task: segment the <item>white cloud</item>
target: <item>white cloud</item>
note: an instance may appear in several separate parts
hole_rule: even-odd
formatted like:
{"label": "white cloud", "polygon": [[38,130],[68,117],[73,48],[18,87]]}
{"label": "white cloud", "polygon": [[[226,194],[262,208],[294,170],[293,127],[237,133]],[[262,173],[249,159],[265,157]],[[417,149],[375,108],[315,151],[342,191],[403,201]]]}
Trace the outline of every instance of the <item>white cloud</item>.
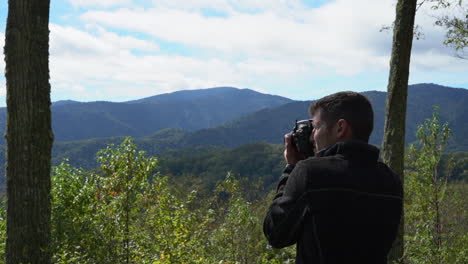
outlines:
{"label": "white cloud", "polygon": [[[219,86],[228,86],[245,87],[245,83],[251,81],[258,77],[267,78],[272,75],[286,78],[300,74],[308,74],[305,68],[291,63],[283,63],[272,60],[261,60],[253,59],[240,62],[233,62],[216,58],[204,59],[175,55],[170,56],[157,54],[134,54],[125,49],[113,49],[117,52],[110,52],[102,46],[116,47],[119,42],[119,38],[106,38],[107,34],[92,35],[74,28],[67,28],[55,25],[52,28],[51,48],[51,81],[53,89],[53,95],[65,94],[78,100],[111,100],[110,98],[125,97],[132,97],[137,98],[184,89],[198,89]],[[67,46],[56,43],[73,43],[80,40],[87,43],[85,48],[71,46],[70,52],[60,51]],[[91,51],[89,47],[96,47]]]}
{"label": "white cloud", "polygon": [[[378,1],[363,0],[349,1],[339,0],[315,9],[299,9],[300,2],[296,2],[276,1],[236,1],[234,6],[231,1],[214,1],[203,0],[188,5],[193,9],[202,5],[235,10],[239,6],[257,8],[264,11],[256,13],[242,13],[235,11],[224,17],[205,17],[200,12],[177,7],[181,5],[178,1],[156,1],[166,8],[138,9],[122,9],[111,11],[90,11],[83,14],[82,19],[88,23],[119,29],[141,32],[166,41],[204,49],[219,53],[215,56],[244,56],[290,62],[316,64],[334,69],[341,74],[354,74],[369,69],[385,69],[388,64],[382,64],[381,56],[390,56],[391,34],[379,33],[381,25],[390,24],[394,17],[393,13],[392,1]],[[296,16],[288,16],[288,11],[293,12]],[[274,6],[282,7],[281,11]]]}
{"label": "white cloud", "polygon": [[76,83],[81,83],[88,87],[96,87],[100,89],[103,96],[134,96],[139,97],[146,96],[183,89],[196,89],[229,84],[237,84],[236,79],[240,78],[240,74],[227,63],[214,60],[205,61],[179,56],[164,56],[150,55],[138,56],[124,52],[115,56],[105,53],[97,55],[98,60],[93,56],[85,56],[81,55],[52,57],[51,62],[52,67],[51,72],[52,79],[57,89],[65,89],[72,93],[83,93],[84,91],[75,89]]}
{"label": "white cloud", "polygon": [[183,0],[153,0],[152,3],[155,8],[164,8],[188,10],[199,10],[205,8],[214,9],[220,11],[232,11],[229,1],[225,0],[193,0],[189,1]]}
{"label": "white cloud", "polygon": [[253,59],[246,59],[248,60],[237,63],[236,66],[238,69],[257,76],[261,74],[264,78],[272,75],[279,76],[289,76],[297,74],[302,74],[306,73],[310,69],[308,65],[302,65],[294,63],[288,62],[281,62],[273,60]]}
{"label": "white cloud", "polygon": [[[6,93],[6,79],[4,78],[5,68],[4,54],[2,51],[0,54],[0,107],[2,107],[6,105],[5,99]],[[0,32],[0,46],[2,49],[3,51],[4,46],[5,36],[4,32]]]}
{"label": "white cloud", "polygon": [[[434,24],[437,17],[445,14],[446,10],[433,10],[430,3],[426,3],[417,12],[415,23],[420,29],[420,31],[423,35],[422,39],[418,40],[414,39],[413,44],[411,62],[411,74],[419,76],[426,76],[426,82],[432,78],[439,78],[443,82],[448,81],[441,75],[451,75],[453,83],[453,76],[459,75],[460,83],[468,83],[468,76],[465,74],[468,68],[468,61],[461,59],[455,57],[453,49],[444,45],[443,42],[445,38],[445,29]],[[451,15],[454,15],[457,10],[452,8]]]}
{"label": "white cloud", "polygon": [[[5,97],[6,95],[6,85],[5,80],[6,79],[2,78],[0,80],[0,97]],[[3,101],[1,103],[0,101],[0,106],[3,105]],[[3,100],[5,99],[1,99]]]}
{"label": "white cloud", "polygon": [[[152,8],[135,7],[106,11],[87,11],[80,18],[88,25],[87,32],[69,27],[56,26],[51,30],[57,33],[52,42],[53,79],[58,87],[72,91],[77,82],[87,86],[102,87],[101,95],[112,94],[144,96],[181,89],[205,88],[219,85],[246,86],[266,79],[285,83],[289,80],[300,79],[326,78],[337,74],[345,78],[361,73],[388,73],[392,34],[378,32],[383,25],[390,25],[394,18],[395,6],[393,0],[374,1],[370,0],[339,0],[325,4],[318,8],[305,8],[300,1],[255,0],[192,0],[157,0]],[[443,40],[443,31],[432,26],[432,20],[427,15],[420,18],[420,10],[417,21],[425,31],[426,39],[414,43],[412,67],[415,71],[437,71],[437,67],[448,67],[456,71],[464,67],[460,61],[453,60],[448,54],[447,49],[433,42]],[[154,42],[109,32],[109,28],[134,32],[170,43],[175,43],[191,50],[201,51],[201,57],[194,53],[184,56],[153,53],[160,48]],[[220,16],[206,16],[206,8],[226,12]],[[153,52],[148,55],[135,55],[134,49]]]}
{"label": "white cloud", "polygon": [[[107,97],[123,95],[140,97],[183,89],[205,88],[209,86],[222,85],[227,83],[238,84],[234,82],[240,75],[229,63],[215,59],[203,60],[180,56],[174,56],[147,54],[139,55],[132,53],[130,49],[143,49],[152,50],[156,47],[147,41],[117,37],[105,31],[95,35],[74,28],[51,25],[51,79],[54,94],[68,93],[83,98],[96,96]],[[100,92],[94,91],[91,87],[98,88]]]}
{"label": "white cloud", "polygon": [[465,74],[468,69],[468,61],[460,59],[453,56],[449,56],[441,53],[436,50],[429,50],[425,52],[412,57],[411,64],[411,68],[415,70],[420,71],[435,72],[440,71],[457,72]]}
{"label": "white cloud", "polygon": [[[112,86],[121,81],[130,81],[131,77],[124,77],[134,74],[133,80],[137,86],[140,78],[139,67],[145,66],[144,60],[140,61],[132,51],[141,51],[153,53],[159,50],[159,46],[155,43],[147,40],[143,40],[128,36],[120,36],[115,33],[109,32],[99,27],[89,29],[95,33],[86,32],[72,27],[66,27],[54,24],[51,24],[51,44],[50,60],[51,74],[51,81],[53,89],[53,93],[59,94],[68,93],[74,97],[83,98],[90,98],[97,93],[92,89],[104,88],[107,86]],[[112,93],[102,95],[105,96],[112,96]],[[131,92],[139,93],[137,90]]]}
{"label": "white cloud", "polygon": [[71,4],[75,7],[105,7],[118,6],[122,6],[127,5],[132,3],[132,0],[70,0]]}
{"label": "white cloud", "polygon": [[[2,76],[4,75],[5,67],[4,52],[1,52],[0,53],[0,73]],[[2,50],[3,51],[5,42],[5,36],[4,32],[0,32],[0,46]]]}
{"label": "white cloud", "polygon": [[[81,18],[85,25],[81,28],[51,24],[51,81],[54,94],[80,100],[108,100],[119,97],[131,97],[136,98],[183,89],[195,89],[219,86],[249,87],[266,92],[265,87],[272,85],[305,86],[314,80],[331,78],[345,80],[358,74],[388,74],[392,34],[378,32],[381,27],[392,23],[395,11],[395,0],[338,0],[326,3],[318,8],[307,8],[298,0],[154,0],[151,9],[136,5],[141,1],[119,0],[111,1],[71,0],[74,7],[128,7],[117,9],[96,11],[90,9],[82,14]],[[424,30],[425,40],[414,41],[411,70],[415,72],[409,76],[435,78],[444,71],[466,72],[466,62],[452,58],[449,49],[441,45],[444,31],[433,26],[430,10],[418,11],[417,22]],[[181,55],[168,55],[165,48],[172,43],[187,50]],[[468,82],[467,77],[460,76],[460,82]],[[121,32],[133,32],[126,36]],[[435,82],[430,78],[425,82]],[[220,11],[219,16],[213,10]]]}
{"label": "white cloud", "polygon": [[155,51],[159,50],[159,46],[155,43],[150,41],[138,39],[130,36],[120,36],[115,33],[109,32],[100,27],[97,27],[97,33],[93,34],[76,29],[72,27],[66,27],[55,24],[50,24],[51,36],[50,34],[51,52],[56,55],[65,53],[88,54],[100,54],[104,53],[109,54],[117,54],[121,52],[129,52],[130,50],[149,51]]}
{"label": "white cloud", "polygon": [[260,12],[271,11],[285,15],[292,15],[291,10],[297,12],[303,10],[305,7],[300,0],[193,0],[189,1],[185,0],[153,0],[152,2],[155,8],[167,8],[183,10],[193,10],[197,11],[209,9],[223,12],[230,14],[237,12],[252,12],[256,13]]}

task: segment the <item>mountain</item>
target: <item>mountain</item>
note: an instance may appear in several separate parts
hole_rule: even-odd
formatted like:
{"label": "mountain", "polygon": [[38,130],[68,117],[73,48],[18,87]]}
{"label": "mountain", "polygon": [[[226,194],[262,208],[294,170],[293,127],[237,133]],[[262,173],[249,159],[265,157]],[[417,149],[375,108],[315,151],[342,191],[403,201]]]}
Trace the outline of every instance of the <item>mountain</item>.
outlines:
{"label": "mountain", "polygon": [[70,104],[80,103],[80,102],[72,100],[61,100],[59,101],[53,102],[52,105],[53,106],[65,105]]}
{"label": "mountain", "polygon": [[[238,104],[239,102],[243,103],[247,102],[252,105],[258,105],[262,106],[270,105],[272,100],[281,102],[288,101],[292,101],[292,100],[279,96],[263,94],[250,89],[241,89],[233,87],[215,87],[215,88],[191,90],[185,90],[168,93],[126,102],[127,103],[150,103],[173,102],[181,102],[179,103],[194,101],[209,103],[213,100],[221,100],[230,104]],[[251,112],[250,110],[246,112]]]}
{"label": "mountain", "polygon": [[[208,144],[207,137],[215,145],[222,145],[230,147],[235,147],[247,143],[262,141],[273,143],[282,143],[284,134],[290,131],[294,125],[294,120],[308,118],[308,109],[311,101],[294,102],[274,108],[266,109],[250,114],[239,119],[218,127],[196,131],[184,137],[185,144],[191,146],[204,145]],[[409,86],[406,127],[406,142],[410,143],[416,140],[415,134],[418,126],[423,123],[425,119],[431,117],[435,106],[439,106],[441,121],[448,122],[452,130],[452,136],[449,143],[449,149],[455,151],[468,151],[468,140],[465,136],[468,131],[468,89],[451,88],[433,84],[418,84]],[[386,92],[371,91],[362,93],[372,102],[374,110],[374,130],[370,139],[370,143],[380,146],[383,138]]]}
{"label": "mountain", "polygon": [[[142,149],[147,151],[149,155],[158,155],[168,150],[208,146],[222,146],[232,148],[255,142],[266,142],[276,144],[283,144],[283,135],[290,131],[294,125],[295,120],[308,118],[308,107],[312,101],[295,101],[279,106],[260,110],[219,126],[188,132],[178,129],[164,129],[152,135],[136,139],[135,143]],[[432,117],[434,104],[440,106],[440,114],[442,122],[449,122],[453,133],[447,150],[454,151],[468,151],[468,140],[465,136],[468,131],[468,104],[468,90],[452,88],[431,84],[418,84],[409,87],[407,118],[407,125],[406,142],[410,143],[416,141],[415,132],[417,128],[426,118]],[[85,159],[90,166],[95,164],[92,158],[98,149],[103,147],[108,142],[119,143],[124,138],[111,138],[107,139],[97,139],[75,142],[57,142],[54,146],[54,156],[56,161],[66,157],[81,159]],[[374,129],[370,139],[370,143],[380,146],[383,133],[386,93],[376,91],[364,92],[373,105],[375,114]]]}
{"label": "mountain", "polygon": [[[142,137],[168,127],[177,128],[189,131],[193,131],[214,126],[250,113],[266,108],[278,106],[293,101],[287,98],[260,93],[249,89],[240,89],[229,87],[214,88],[199,90],[182,91],[145,98],[140,100],[118,103],[101,101],[84,103],[73,101],[58,101],[52,105],[52,124],[56,141],[73,141],[94,138],[102,138],[120,136]],[[0,108],[0,133],[4,134],[6,109]],[[0,142],[4,144],[3,137]]]}

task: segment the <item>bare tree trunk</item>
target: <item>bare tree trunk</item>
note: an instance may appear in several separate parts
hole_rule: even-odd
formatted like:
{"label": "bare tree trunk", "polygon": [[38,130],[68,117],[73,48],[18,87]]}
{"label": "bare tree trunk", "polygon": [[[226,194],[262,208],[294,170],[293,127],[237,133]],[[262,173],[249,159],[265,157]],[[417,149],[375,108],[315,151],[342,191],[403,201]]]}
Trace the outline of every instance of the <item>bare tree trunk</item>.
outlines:
{"label": "bare tree trunk", "polygon": [[[396,17],[394,26],[392,52],[390,66],[390,72],[387,97],[386,106],[386,115],[384,135],[382,150],[382,158],[387,165],[400,175],[402,183],[404,183],[404,164],[405,130],[407,97],[409,70],[410,60],[413,36],[413,31],[417,0],[398,0],[396,11]],[[389,254],[389,261],[401,261],[403,256],[404,248],[403,240],[404,228],[404,217],[402,214],[402,219],[400,225],[397,238],[392,249]]]}
{"label": "bare tree trunk", "polygon": [[50,235],[50,187],[51,152],[53,140],[53,135],[51,127],[49,69],[48,59],[49,53],[49,14],[50,0],[9,0],[5,46],[4,50],[6,66],[5,70],[7,90],[7,130],[6,134],[7,146],[7,224],[6,263],[10,264],[25,263],[37,263],[46,264],[51,262],[51,254],[49,249]]}

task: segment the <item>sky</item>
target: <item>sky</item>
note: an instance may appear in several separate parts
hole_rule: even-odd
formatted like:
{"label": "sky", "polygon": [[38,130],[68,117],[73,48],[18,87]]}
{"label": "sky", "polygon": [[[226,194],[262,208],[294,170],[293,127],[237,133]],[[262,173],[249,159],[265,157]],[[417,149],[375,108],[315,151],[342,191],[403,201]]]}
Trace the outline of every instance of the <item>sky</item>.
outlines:
{"label": "sky", "polygon": [[[297,100],[312,100],[338,91],[349,90],[360,92],[372,90],[385,91],[388,81],[392,39],[392,31],[381,32],[381,27],[391,25],[395,17],[395,0],[154,0],[51,0],[50,19],[50,77],[52,101],[65,100],[90,101],[126,101],[180,90],[201,89],[222,86],[253,89],[260,92],[282,96]],[[434,16],[438,14],[428,6],[422,6],[417,12],[416,23],[424,36],[419,40],[414,40],[411,61],[409,84],[431,83],[460,88],[468,88],[468,60],[456,58],[452,49],[443,45],[444,29],[434,26]],[[2,0],[0,4],[0,47],[4,46],[8,1]],[[0,106],[5,106],[6,84],[4,75],[5,61],[0,54]]]}

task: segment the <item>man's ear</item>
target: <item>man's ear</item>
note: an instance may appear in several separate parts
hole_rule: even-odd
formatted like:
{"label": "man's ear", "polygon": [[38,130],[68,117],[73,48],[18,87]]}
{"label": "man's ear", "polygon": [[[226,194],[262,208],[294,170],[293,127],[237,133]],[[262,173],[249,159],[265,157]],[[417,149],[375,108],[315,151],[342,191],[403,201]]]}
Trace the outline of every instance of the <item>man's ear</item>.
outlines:
{"label": "man's ear", "polygon": [[342,119],[341,119],[336,123],[336,127],[337,137],[339,140],[347,140],[352,139],[352,129],[348,122],[346,120]]}

